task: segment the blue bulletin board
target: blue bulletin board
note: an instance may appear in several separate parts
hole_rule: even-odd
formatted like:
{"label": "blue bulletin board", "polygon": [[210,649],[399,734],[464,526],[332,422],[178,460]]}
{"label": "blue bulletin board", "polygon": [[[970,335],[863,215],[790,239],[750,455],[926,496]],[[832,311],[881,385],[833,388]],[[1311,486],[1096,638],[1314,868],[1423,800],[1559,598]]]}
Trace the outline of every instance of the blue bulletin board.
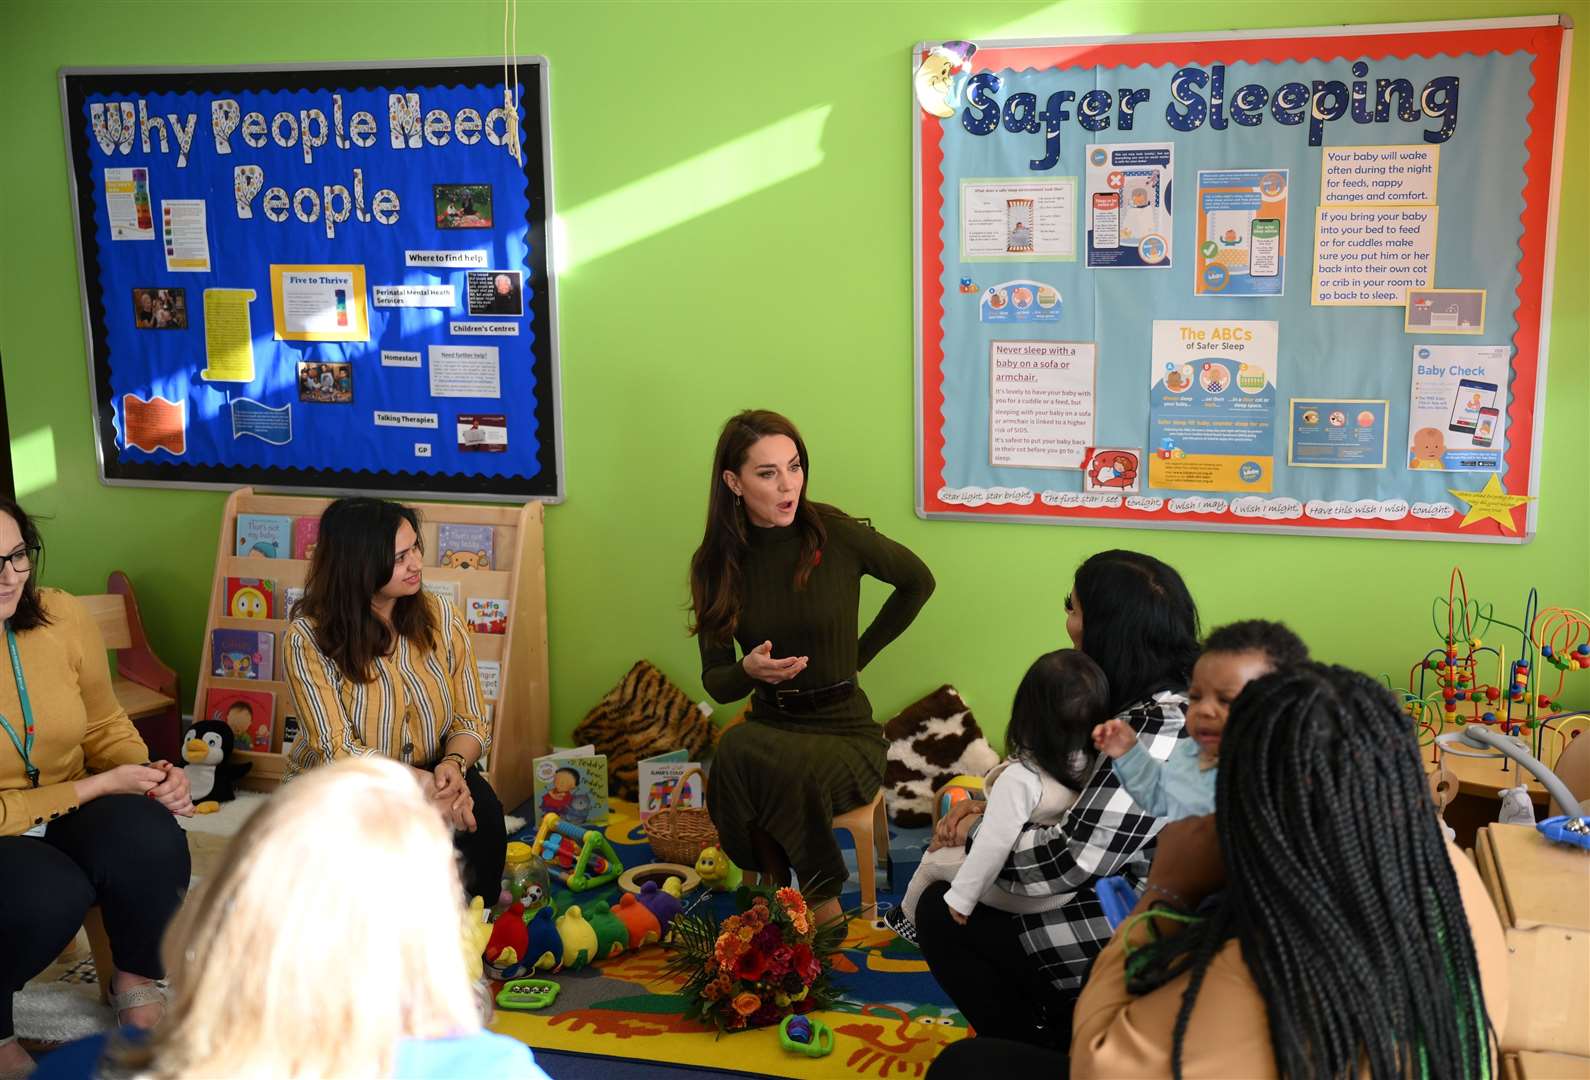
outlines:
{"label": "blue bulletin board", "polygon": [[61,94],[72,185],[97,443],[105,483],[381,492],[473,499],[560,499],[563,495],[555,296],[548,224],[552,214],[547,63],[528,57],[513,64],[476,60],[215,70],[62,69]]}
{"label": "blue bulletin board", "polygon": [[1526,542],[1536,528],[1556,229],[1572,32],[1557,15],[1514,19],[1092,40],[921,42],[912,52],[916,328],[917,510],[925,517],[1502,542]]}

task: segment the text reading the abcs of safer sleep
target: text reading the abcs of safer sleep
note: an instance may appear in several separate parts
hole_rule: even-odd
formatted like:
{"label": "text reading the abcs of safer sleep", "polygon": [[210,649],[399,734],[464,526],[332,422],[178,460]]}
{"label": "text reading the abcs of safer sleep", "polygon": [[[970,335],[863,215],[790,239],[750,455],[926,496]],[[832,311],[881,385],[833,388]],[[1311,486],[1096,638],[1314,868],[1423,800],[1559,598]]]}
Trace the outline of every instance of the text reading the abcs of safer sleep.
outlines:
{"label": "text reading the abcs of safer sleep", "polygon": [[[244,112],[234,98],[211,99],[209,121],[215,155],[225,157],[244,147],[262,149],[272,144],[283,149],[299,148],[307,166],[324,147],[344,152],[376,146],[381,128],[371,111],[355,110],[346,116],[342,94],[331,94],[328,111],[317,106],[275,112],[268,120],[262,111]],[[264,169],[255,163],[234,166],[234,189],[237,218],[252,220],[256,203],[266,219],[280,224],[292,214],[307,224],[323,219],[327,237],[334,238],[337,225],[350,219],[389,225],[397,223],[402,209],[397,193],[388,188],[377,189],[366,204],[363,169],[353,167],[350,182],[297,187],[291,194],[281,184],[266,188]],[[456,142],[473,147],[484,137],[491,147],[507,147],[510,127],[518,118],[500,106],[483,111],[471,107],[424,110],[418,92],[388,94],[388,143],[393,150],[420,150]],[[159,153],[170,154],[175,141],[176,168],[186,168],[194,146],[198,112],[151,114],[145,98],[94,103],[88,106],[95,144],[106,157],[132,154],[135,139],[145,155],[158,143]]]}

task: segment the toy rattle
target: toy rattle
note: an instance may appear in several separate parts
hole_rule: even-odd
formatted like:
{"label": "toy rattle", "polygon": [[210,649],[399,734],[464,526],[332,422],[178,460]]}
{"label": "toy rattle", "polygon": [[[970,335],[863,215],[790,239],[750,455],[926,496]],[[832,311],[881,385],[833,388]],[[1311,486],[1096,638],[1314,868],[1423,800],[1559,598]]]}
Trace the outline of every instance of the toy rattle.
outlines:
{"label": "toy rattle", "polygon": [[779,1038],[781,1047],[786,1051],[804,1054],[813,1057],[824,1057],[833,1050],[833,1031],[821,1021],[802,1015],[791,1015],[784,1017],[779,1026]]}
{"label": "toy rattle", "polygon": [[496,996],[497,1007],[513,1010],[529,1011],[545,1008],[554,1002],[560,990],[559,984],[553,980],[538,978],[522,978],[506,982]]}

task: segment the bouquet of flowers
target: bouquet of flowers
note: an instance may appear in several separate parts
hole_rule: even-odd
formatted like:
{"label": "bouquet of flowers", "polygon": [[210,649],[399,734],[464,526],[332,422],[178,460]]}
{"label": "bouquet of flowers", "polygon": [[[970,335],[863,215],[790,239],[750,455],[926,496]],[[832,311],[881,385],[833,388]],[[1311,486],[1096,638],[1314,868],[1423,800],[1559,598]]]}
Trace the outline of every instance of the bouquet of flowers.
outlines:
{"label": "bouquet of flowers", "polygon": [[675,954],[668,969],[688,976],[682,992],[688,1002],[685,1013],[726,1033],[776,1024],[786,1016],[829,1007],[838,997],[829,980],[833,955],[846,936],[843,918],[819,927],[800,892],[793,888],[743,887],[737,894],[742,911],[719,922],[714,914],[680,916],[673,924]]}

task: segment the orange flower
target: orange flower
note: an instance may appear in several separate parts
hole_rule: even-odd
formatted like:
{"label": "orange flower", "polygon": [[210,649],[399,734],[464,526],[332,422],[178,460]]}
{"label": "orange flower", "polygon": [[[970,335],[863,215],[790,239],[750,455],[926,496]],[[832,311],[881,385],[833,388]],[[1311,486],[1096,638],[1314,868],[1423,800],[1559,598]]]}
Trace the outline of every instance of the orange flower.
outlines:
{"label": "orange flower", "polygon": [[791,887],[785,887],[778,890],[775,895],[778,900],[792,916],[798,913],[804,913],[807,909],[804,899],[799,891]]}
{"label": "orange flower", "polygon": [[736,1012],[742,1016],[747,1017],[756,1012],[761,1006],[761,1000],[757,995],[747,991],[739,994],[732,1000],[732,1006]]}
{"label": "orange flower", "polygon": [[791,921],[794,928],[799,934],[807,934],[810,930],[810,924],[805,912],[791,912]]}

